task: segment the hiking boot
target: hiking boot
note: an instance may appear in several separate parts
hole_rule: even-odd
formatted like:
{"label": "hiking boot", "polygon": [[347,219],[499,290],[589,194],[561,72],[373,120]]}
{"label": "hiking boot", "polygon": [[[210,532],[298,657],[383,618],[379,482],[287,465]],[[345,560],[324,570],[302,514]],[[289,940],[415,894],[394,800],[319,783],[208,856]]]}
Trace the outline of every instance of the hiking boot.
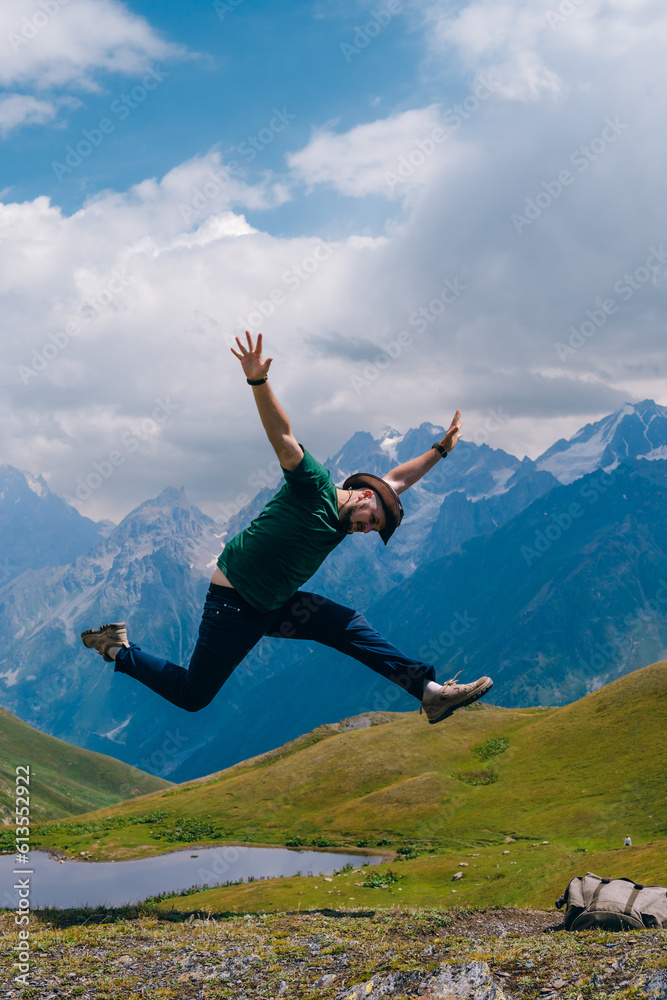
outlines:
{"label": "hiking boot", "polygon": [[453,679],[446,681],[436,692],[426,691],[421,702],[420,713],[424,712],[430,724],[434,724],[450,716],[455,710],[471,704],[487,693],[493,685],[491,678],[485,676],[474,682],[463,684],[456,683],[457,673]]}
{"label": "hiking boot", "polygon": [[81,633],[83,644],[88,648],[92,648],[102,655],[104,660],[112,663],[114,658],[108,655],[109,648],[116,646],[122,646],[129,648],[125,622],[109,623],[101,626],[97,629],[88,630]]}

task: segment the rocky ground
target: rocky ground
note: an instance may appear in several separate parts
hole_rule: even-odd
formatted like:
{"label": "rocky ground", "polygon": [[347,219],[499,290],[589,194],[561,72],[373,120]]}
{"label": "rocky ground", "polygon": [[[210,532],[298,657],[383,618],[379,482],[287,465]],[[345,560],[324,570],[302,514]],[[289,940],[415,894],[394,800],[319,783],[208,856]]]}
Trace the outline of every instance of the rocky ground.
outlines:
{"label": "rocky ground", "polygon": [[667,1000],[667,931],[571,934],[559,929],[559,913],[508,909],[464,912],[394,908],[380,911],[339,911],[214,917],[172,914],[170,920],[149,912],[66,911],[32,914],[29,987],[13,982],[16,936],[12,913],[0,914],[1,949],[7,974],[0,985],[0,998],[127,1000],[146,997],[185,1000],[269,1000],[273,998],[330,998],[334,1000],[377,1000],[381,998],[471,1000],[606,1000]]}

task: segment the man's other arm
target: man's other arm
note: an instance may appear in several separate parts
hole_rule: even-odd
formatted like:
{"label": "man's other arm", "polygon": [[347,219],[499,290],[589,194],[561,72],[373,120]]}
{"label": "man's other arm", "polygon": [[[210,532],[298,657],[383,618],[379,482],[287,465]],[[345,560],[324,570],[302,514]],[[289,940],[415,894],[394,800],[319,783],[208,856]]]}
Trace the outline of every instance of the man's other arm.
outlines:
{"label": "man's other arm", "polygon": [[[261,421],[270,443],[274,449],[282,467],[290,472],[303,460],[303,451],[295,438],[288,418],[272,391],[268,382],[252,386],[252,390]],[[250,334],[246,330],[247,349],[236,336],[240,353],[231,348],[232,353],[241,361],[245,377],[254,381],[267,377],[272,358],[262,359],[262,333],[258,334],[256,346]]]}
{"label": "man's other arm", "polygon": [[[396,467],[382,478],[399,494],[406,490],[425,475],[442,458],[437,450],[432,448],[428,452]],[[458,408],[448,430],[440,442],[446,452],[451,451],[461,435],[461,413]]]}

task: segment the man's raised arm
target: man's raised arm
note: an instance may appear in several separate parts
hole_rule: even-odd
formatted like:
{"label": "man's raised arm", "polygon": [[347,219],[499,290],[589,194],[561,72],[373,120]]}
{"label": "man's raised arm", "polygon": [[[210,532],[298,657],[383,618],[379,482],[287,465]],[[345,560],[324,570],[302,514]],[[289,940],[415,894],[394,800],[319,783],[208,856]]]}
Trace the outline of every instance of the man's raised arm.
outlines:
{"label": "man's raised arm", "polygon": [[250,334],[246,330],[247,348],[243,346],[239,337],[235,337],[240,353],[231,348],[232,353],[240,360],[247,379],[252,383],[252,390],[260,417],[270,443],[274,449],[282,467],[288,471],[296,468],[303,458],[303,451],[293,435],[289,419],[275,397],[267,380],[269,368],[273,359],[262,360],[262,333],[258,334],[256,346]]}
{"label": "man's raised arm", "polygon": [[[382,478],[399,494],[406,490],[426,474],[442,457],[438,450],[431,448],[428,452],[396,467]],[[452,450],[460,437],[462,424],[460,410],[457,410],[448,430],[439,443],[446,453]]]}

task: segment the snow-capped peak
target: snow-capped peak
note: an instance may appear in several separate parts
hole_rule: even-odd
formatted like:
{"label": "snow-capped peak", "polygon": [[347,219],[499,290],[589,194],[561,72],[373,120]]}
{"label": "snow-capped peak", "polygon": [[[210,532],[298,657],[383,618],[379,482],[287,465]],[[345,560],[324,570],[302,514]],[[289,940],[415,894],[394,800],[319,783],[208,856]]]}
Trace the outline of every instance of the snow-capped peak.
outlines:
{"label": "snow-capped peak", "polygon": [[405,435],[391,427],[385,427],[383,430],[378,442],[382,451],[385,452],[392,461],[398,461],[397,454],[397,447],[403,440]]}
{"label": "snow-capped peak", "polygon": [[25,480],[31,491],[41,498],[45,498],[49,494],[49,489],[45,481],[41,475],[35,477],[25,472]]}
{"label": "snow-capped peak", "polygon": [[652,400],[645,400],[636,404],[627,403],[614,413],[595,423],[586,425],[578,431],[567,441],[561,439],[536,460],[537,469],[549,471],[562,483],[566,484],[598,468],[607,469],[614,468],[623,458],[652,458],[661,456],[664,448],[667,444],[667,408],[656,403]]}

